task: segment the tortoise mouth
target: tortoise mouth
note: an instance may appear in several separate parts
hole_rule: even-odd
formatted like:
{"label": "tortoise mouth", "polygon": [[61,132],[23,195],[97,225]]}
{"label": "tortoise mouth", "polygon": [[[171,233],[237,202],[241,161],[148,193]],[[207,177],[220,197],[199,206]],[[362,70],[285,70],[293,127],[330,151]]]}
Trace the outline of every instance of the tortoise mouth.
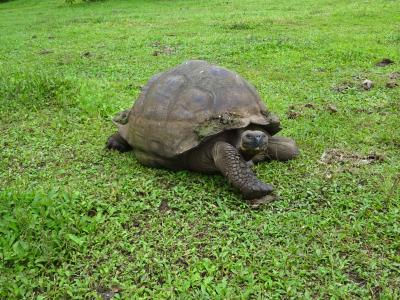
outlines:
{"label": "tortoise mouth", "polygon": [[265,139],[258,141],[250,141],[252,142],[242,140],[240,144],[240,151],[245,154],[251,155],[255,155],[265,150],[267,146],[268,143]]}
{"label": "tortoise mouth", "polygon": [[241,147],[243,149],[260,150],[264,143],[260,141],[255,141],[253,142],[242,142]]}

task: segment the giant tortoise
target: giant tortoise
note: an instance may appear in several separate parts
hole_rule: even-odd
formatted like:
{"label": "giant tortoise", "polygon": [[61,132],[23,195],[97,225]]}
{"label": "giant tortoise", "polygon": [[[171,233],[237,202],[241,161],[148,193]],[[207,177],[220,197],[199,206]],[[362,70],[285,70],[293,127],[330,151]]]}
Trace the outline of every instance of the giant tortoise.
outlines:
{"label": "giant tortoise", "polygon": [[125,110],[114,117],[113,121],[118,127],[118,132],[108,138],[107,148],[123,152],[133,150],[139,162],[150,167],[163,167],[176,170],[183,169],[206,173],[220,173],[227,178],[230,183],[241,191],[245,199],[257,199],[269,194],[274,190],[272,186],[259,180],[251,169],[253,163],[272,159],[284,161],[294,158],[298,153],[298,149],[294,141],[288,138],[273,136],[281,129],[278,117],[269,112],[254,87],[235,73],[224,68],[210,64],[206,61],[195,60],[185,62],[170,70],[156,75],[150,79],[131,109]]}

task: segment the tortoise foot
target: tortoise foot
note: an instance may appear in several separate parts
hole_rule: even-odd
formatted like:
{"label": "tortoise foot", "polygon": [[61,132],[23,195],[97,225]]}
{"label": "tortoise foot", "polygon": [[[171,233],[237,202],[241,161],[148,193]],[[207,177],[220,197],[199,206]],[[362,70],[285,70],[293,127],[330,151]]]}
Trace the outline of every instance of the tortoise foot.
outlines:
{"label": "tortoise foot", "polygon": [[108,138],[106,145],[106,148],[112,150],[116,150],[120,152],[126,152],[132,150],[132,148],[125,139],[123,139],[121,135],[118,133],[116,133],[114,134]]}

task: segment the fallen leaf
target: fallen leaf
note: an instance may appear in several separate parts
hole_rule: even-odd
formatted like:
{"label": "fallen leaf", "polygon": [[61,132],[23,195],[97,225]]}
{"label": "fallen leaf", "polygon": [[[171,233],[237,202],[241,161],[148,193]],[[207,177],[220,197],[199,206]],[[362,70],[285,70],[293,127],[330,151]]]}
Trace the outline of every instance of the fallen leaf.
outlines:
{"label": "fallen leaf", "polygon": [[362,88],[365,90],[370,90],[373,86],[373,82],[371,80],[368,79],[364,80],[361,84]]}
{"label": "fallen leaf", "polygon": [[327,106],[327,110],[331,113],[335,113],[339,111],[338,110],[336,106],[332,104],[328,104]]}

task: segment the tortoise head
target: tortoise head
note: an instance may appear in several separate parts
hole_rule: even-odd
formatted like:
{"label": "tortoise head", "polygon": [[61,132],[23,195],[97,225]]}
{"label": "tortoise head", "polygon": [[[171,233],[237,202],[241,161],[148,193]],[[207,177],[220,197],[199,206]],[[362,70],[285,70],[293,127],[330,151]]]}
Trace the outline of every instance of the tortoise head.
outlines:
{"label": "tortoise head", "polygon": [[264,131],[258,130],[246,130],[241,133],[240,140],[240,149],[242,153],[244,153],[254,155],[260,152],[266,148],[268,144],[268,136]]}

